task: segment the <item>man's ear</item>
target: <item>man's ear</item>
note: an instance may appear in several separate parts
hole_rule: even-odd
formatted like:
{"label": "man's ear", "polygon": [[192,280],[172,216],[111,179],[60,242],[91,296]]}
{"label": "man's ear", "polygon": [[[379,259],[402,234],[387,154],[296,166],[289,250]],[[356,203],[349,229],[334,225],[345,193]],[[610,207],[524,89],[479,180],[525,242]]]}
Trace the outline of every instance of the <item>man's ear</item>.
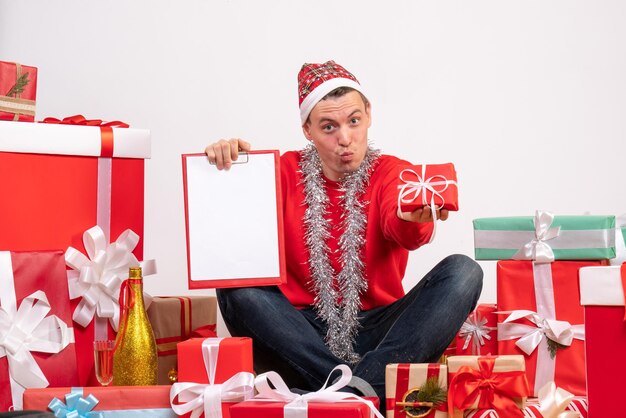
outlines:
{"label": "man's ear", "polygon": [[365,107],[366,107],[366,112],[368,119],[368,128],[372,127],[371,126],[372,121],[371,108],[371,104],[368,100],[368,102]]}
{"label": "man's ear", "polygon": [[310,130],[311,126],[310,121],[306,121],[302,126],[302,129],[303,133],[307,140],[312,141],[312,138]]}

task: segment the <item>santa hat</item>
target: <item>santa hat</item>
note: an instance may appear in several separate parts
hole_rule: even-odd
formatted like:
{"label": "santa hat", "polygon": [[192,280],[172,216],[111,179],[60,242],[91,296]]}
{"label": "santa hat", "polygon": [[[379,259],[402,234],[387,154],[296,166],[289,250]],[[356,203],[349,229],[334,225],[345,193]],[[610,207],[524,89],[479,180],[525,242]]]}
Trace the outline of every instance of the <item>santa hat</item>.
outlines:
{"label": "santa hat", "polygon": [[349,87],[360,92],[360,93],[365,94],[356,77],[340,65],[331,60],[321,64],[313,64],[305,63],[302,67],[298,75],[298,82],[299,100],[301,121],[303,125],[308,118],[310,113],[317,103],[329,93],[339,87]]}

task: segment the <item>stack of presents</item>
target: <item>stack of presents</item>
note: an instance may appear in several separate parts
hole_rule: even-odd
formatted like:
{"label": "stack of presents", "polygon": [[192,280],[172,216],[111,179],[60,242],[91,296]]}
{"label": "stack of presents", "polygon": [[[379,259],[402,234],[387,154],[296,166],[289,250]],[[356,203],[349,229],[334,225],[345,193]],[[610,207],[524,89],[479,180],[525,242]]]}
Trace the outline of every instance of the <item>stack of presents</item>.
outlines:
{"label": "stack of presents", "polygon": [[[28,409],[53,411],[57,417],[130,416],[131,412],[155,417],[382,417],[379,408],[388,418],[415,417],[618,417],[619,381],[626,373],[626,363],[619,360],[626,351],[626,317],[625,312],[626,266],[614,261],[625,248],[626,230],[613,216],[557,216],[541,211],[532,216],[476,219],[474,223],[476,260],[497,260],[497,304],[481,304],[470,315],[440,364],[388,364],[386,375],[386,401],[382,406],[377,398],[361,398],[339,391],[350,380],[351,370],[341,364],[333,373],[341,377],[317,391],[302,395],[291,391],[276,372],[253,375],[252,342],[249,338],[218,338],[215,334],[216,305],[213,297],[150,297],[148,312],[157,343],[159,359],[159,385],[129,387],[99,386],[94,373],[93,341],[113,339],[120,322],[120,285],[132,265],[141,264],[148,281],[155,268],[153,260],[143,260],[144,160],[150,157],[150,132],[119,123],[73,117],[34,122],[37,68],[0,61],[0,196],[12,196],[0,202],[0,411]],[[456,209],[456,176],[452,165],[414,166],[399,177],[399,205],[408,212],[412,205],[436,205]]]}

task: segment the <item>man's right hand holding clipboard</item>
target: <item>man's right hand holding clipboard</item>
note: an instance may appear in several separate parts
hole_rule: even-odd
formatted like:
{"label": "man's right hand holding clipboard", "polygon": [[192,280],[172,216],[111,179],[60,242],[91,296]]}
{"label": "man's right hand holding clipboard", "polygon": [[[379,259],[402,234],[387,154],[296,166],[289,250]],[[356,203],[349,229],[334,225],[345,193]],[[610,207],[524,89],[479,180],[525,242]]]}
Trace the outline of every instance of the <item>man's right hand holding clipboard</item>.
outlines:
{"label": "man's right hand holding clipboard", "polygon": [[215,164],[219,171],[223,169],[229,170],[234,162],[238,160],[239,152],[251,151],[251,144],[239,138],[233,138],[228,140],[222,139],[206,147],[205,151],[211,164]]}

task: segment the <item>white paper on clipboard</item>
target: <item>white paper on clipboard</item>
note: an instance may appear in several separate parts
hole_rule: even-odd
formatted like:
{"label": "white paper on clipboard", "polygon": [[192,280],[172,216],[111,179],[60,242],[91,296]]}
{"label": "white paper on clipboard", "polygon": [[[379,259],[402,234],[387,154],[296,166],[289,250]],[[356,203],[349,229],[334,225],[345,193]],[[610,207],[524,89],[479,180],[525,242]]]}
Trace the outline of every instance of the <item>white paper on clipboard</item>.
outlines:
{"label": "white paper on clipboard", "polygon": [[219,170],[208,162],[206,155],[184,155],[186,171],[186,193],[189,281],[190,287],[196,287],[193,282],[221,281],[206,287],[235,286],[238,279],[260,280],[281,277],[281,258],[282,238],[279,226],[279,197],[277,187],[277,152],[259,152],[247,153],[247,162],[233,165],[230,170]]}

